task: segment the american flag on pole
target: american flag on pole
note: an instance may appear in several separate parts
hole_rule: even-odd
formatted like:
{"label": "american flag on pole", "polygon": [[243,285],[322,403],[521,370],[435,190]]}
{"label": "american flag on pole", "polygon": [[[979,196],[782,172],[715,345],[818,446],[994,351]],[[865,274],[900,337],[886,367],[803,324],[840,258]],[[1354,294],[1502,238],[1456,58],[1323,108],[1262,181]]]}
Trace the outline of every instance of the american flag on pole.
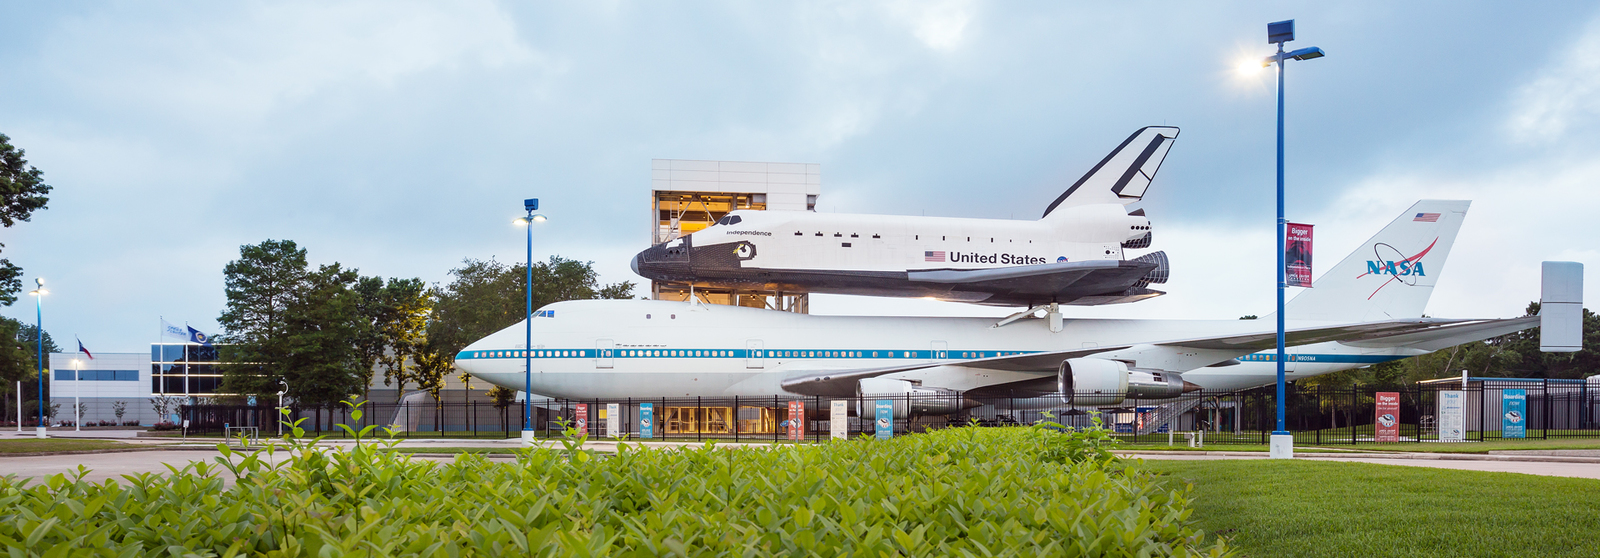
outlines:
{"label": "american flag on pole", "polygon": [[1441,215],[1440,213],[1417,213],[1413,220],[1415,222],[1437,222]]}
{"label": "american flag on pole", "polygon": [[946,251],[925,251],[925,262],[946,262]]}

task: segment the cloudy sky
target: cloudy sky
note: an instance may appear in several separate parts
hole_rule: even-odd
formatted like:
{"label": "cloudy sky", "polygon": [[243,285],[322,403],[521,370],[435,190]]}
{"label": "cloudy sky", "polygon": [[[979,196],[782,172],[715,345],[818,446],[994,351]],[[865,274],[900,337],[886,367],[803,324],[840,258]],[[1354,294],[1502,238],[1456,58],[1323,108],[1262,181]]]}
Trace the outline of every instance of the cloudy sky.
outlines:
{"label": "cloudy sky", "polygon": [[[606,282],[635,280],[626,263],[647,239],[650,158],[819,162],[824,186],[818,211],[1034,219],[1062,190],[1140,125],[1167,124],[1184,130],[1143,204],[1175,268],[1166,297],[1133,305],[1076,310],[1079,316],[1228,317],[1271,310],[1274,86],[1271,71],[1239,67],[1272,52],[1263,35],[1266,22],[1297,18],[1300,46],[1321,46],[1329,57],[1289,66],[1288,151],[1291,220],[1317,224],[1319,261],[1331,264],[1419,198],[1475,200],[1428,311],[1438,317],[1508,317],[1538,297],[1538,264],[1552,258],[1600,265],[1600,187],[1600,95],[1600,9],[1590,2],[1542,3],[1536,11],[1509,2],[1305,3],[633,2],[500,3],[496,2],[6,3],[0,22],[0,127],[56,187],[48,210],[0,234],[6,258],[50,282],[45,327],[66,346],[75,334],[97,352],[139,351],[156,337],[158,316],[213,332],[224,303],[222,269],[243,244],[292,238],[318,263],[339,261],[366,274],[441,281],[463,257],[520,261],[524,237],[509,224],[524,197],[541,197],[552,220],[539,229],[535,253],[594,261]],[[816,313],[995,314],[1005,310],[939,303],[815,297]],[[26,297],[3,313],[32,321]]]}

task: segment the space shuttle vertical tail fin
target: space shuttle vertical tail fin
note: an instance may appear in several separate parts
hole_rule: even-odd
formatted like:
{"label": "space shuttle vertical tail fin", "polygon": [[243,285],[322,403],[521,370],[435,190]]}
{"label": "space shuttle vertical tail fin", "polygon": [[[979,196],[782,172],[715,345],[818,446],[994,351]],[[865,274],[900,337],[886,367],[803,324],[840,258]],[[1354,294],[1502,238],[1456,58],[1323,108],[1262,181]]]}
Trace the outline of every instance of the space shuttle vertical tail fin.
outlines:
{"label": "space shuttle vertical tail fin", "polygon": [[1365,321],[1421,317],[1470,205],[1470,201],[1423,200],[1418,202],[1314,281],[1313,287],[1300,293],[1285,305],[1286,317],[1296,320]]}
{"label": "space shuttle vertical tail fin", "polygon": [[1128,204],[1141,199],[1179,133],[1176,127],[1152,126],[1139,129],[1049,205],[1041,218],[1048,218],[1057,208],[1091,204],[1112,203]]}

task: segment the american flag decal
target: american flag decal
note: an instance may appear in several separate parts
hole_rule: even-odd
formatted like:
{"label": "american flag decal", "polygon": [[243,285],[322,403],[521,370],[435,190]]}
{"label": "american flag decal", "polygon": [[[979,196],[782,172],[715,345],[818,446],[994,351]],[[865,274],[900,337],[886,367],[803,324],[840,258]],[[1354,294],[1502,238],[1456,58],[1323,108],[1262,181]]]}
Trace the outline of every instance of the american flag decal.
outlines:
{"label": "american flag decal", "polygon": [[1441,215],[1440,213],[1417,213],[1413,220],[1415,222],[1437,222],[1437,221]]}
{"label": "american flag decal", "polygon": [[925,262],[946,262],[946,251],[925,251]]}

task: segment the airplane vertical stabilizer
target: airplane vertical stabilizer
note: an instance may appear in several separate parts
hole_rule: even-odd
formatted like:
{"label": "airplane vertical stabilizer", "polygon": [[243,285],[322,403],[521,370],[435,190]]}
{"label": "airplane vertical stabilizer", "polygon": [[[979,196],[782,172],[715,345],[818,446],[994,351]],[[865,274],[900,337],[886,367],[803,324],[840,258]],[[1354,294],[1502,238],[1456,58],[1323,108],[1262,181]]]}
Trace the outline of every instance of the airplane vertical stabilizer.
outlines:
{"label": "airplane vertical stabilizer", "polygon": [[1468,209],[1471,201],[1424,200],[1418,202],[1316,280],[1311,288],[1302,292],[1286,304],[1286,318],[1296,320],[1363,321],[1421,317]]}
{"label": "airplane vertical stabilizer", "polygon": [[1047,218],[1059,207],[1070,207],[1093,204],[1128,204],[1141,199],[1179,133],[1176,127],[1152,126],[1139,129],[1049,205],[1042,218]]}

